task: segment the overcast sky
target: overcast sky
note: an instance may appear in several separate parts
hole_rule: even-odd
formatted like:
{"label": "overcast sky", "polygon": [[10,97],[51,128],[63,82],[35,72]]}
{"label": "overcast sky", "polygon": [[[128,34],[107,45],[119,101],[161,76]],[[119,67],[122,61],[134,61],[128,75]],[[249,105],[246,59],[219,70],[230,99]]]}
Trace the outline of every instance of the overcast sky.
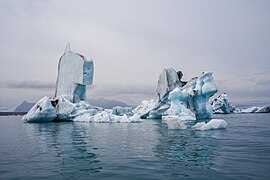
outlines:
{"label": "overcast sky", "polygon": [[264,0],[142,0],[84,0],[69,1],[65,0],[0,0],[0,110],[6,108],[13,108],[24,100],[35,102],[45,95],[53,97],[56,82],[58,61],[64,50],[66,44],[70,41],[72,50],[93,59],[95,67],[94,82],[92,87],[88,88],[88,98],[95,98],[118,99],[133,105],[138,104],[141,100],[155,98],[155,91],[158,77],[163,68],[172,67],[177,70],[182,70],[184,74],[184,81],[199,75],[204,71],[213,71],[214,75],[220,93],[227,92],[232,103],[270,103],[270,0]]}

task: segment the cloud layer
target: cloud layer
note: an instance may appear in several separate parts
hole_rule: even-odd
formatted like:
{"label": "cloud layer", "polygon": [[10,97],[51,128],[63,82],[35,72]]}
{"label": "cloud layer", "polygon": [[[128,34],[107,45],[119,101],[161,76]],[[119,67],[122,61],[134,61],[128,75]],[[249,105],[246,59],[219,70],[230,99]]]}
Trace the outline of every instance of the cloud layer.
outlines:
{"label": "cloud layer", "polygon": [[73,50],[93,59],[95,66],[94,89],[89,88],[88,96],[95,96],[124,99],[134,104],[143,98],[151,98],[154,94],[158,77],[163,68],[173,67],[184,72],[184,79],[188,80],[204,71],[213,71],[221,92],[226,91],[234,102],[240,102],[257,100],[269,102],[268,89],[270,60],[270,20],[270,1],[264,0],[257,1],[233,0],[222,0],[218,1],[210,0],[201,1],[193,0],[146,0],[131,0],[127,1],[121,0],[108,1],[92,0],[88,1],[84,0],[73,1],[65,0],[52,1],[48,0],[0,0],[0,7],[0,52],[1,56],[0,65],[1,99],[4,104],[18,104],[22,100],[34,100],[45,95],[53,95],[57,72],[58,61],[64,50],[65,45],[70,41]]}

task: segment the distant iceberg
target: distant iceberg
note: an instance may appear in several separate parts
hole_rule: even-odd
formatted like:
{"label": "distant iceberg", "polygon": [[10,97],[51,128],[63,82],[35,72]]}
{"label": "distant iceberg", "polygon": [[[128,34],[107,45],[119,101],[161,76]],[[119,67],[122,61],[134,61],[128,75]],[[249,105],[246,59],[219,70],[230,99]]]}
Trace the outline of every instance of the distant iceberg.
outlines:
{"label": "distant iceberg", "polygon": [[245,113],[270,113],[270,107],[268,106],[256,106],[245,108],[236,108],[234,105],[233,107],[229,101],[228,97],[226,93],[224,93],[220,95],[219,94],[218,98],[212,100],[211,104],[213,109],[213,113],[216,114],[227,114],[234,113],[238,114]]}
{"label": "distant iceberg", "polygon": [[211,103],[213,109],[213,113],[216,114],[228,114],[233,113],[233,112],[235,109],[235,107],[230,104],[226,93],[224,93],[220,95],[219,94],[218,98],[214,99],[213,100]]}
{"label": "distant iceberg", "polygon": [[254,107],[244,108],[237,108],[232,112],[235,113],[270,113],[270,106],[252,106]]}

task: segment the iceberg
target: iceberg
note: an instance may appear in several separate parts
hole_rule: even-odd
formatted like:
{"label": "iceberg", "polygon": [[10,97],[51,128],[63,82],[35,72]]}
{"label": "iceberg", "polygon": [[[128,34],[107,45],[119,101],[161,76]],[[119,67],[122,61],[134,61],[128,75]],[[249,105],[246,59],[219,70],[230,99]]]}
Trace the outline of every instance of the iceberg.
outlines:
{"label": "iceberg", "polygon": [[[156,91],[159,100],[144,101],[132,111],[132,107],[114,107],[111,109],[105,109],[93,106],[86,102],[86,86],[93,84],[94,66],[93,61],[77,53],[71,51],[69,43],[60,59],[58,66],[58,72],[55,95],[54,98],[45,97],[38,101],[23,118],[24,121],[29,122],[69,121],[84,122],[111,123],[125,123],[142,122],[142,118],[161,118],[163,122],[167,125],[169,129],[186,129],[192,125],[199,119],[212,119],[213,109],[208,99],[217,92],[217,88],[213,80],[212,72],[204,72],[198,77],[193,78],[188,82],[180,81],[183,75],[181,71],[176,72],[173,68],[164,69],[160,74]],[[227,124],[226,121],[214,119],[205,124],[197,124],[192,128],[202,130],[225,128]]]}
{"label": "iceberg", "polygon": [[[196,119],[211,119],[213,114],[213,110],[211,105],[209,101],[210,97],[214,95],[217,91],[217,88],[213,78],[212,72],[206,72],[202,73],[199,77],[192,78],[189,82],[185,83],[181,82],[176,71],[171,68],[162,71],[159,77],[158,83],[157,90],[158,101],[151,101],[151,103],[148,101],[144,101],[134,110],[138,111],[139,109],[142,118],[160,118],[163,116],[169,116],[167,115],[176,116],[174,115],[182,116],[180,112],[186,112],[189,114],[195,114]],[[181,84],[185,84],[184,86]]]}
{"label": "iceberg", "polygon": [[234,113],[238,114],[245,113],[270,113],[270,106],[256,106],[245,108],[237,108],[230,103],[228,99],[228,97],[226,93],[224,93],[220,95],[219,94],[218,98],[213,99],[211,102],[212,107],[213,109],[213,113],[216,114],[227,114]]}
{"label": "iceberg", "polygon": [[219,94],[218,98],[214,99],[213,100],[211,103],[213,109],[213,113],[216,114],[228,114],[232,113],[235,109],[235,107],[230,104],[226,93],[224,93],[220,95]]}
{"label": "iceberg", "polygon": [[112,109],[105,109],[98,107],[93,106],[87,103],[86,90],[86,85],[91,85],[93,81],[94,69],[93,61],[77,53],[71,51],[70,45],[68,44],[63,55],[61,57],[59,61],[58,68],[58,73],[56,86],[55,97],[53,98],[45,97],[39,100],[22,119],[27,122],[38,122],[61,121],[68,121],[91,122],[107,122],[105,123],[123,122],[127,123],[132,122],[141,122],[141,119],[139,115],[133,113],[131,107],[115,107]]}
{"label": "iceberg", "polygon": [[235,113],[239,113],[237,114],[244,113],[270,113],[270,106],[262,106],[256,107],[258,106],[252,106],[254,107],[244,108],[237,108],[232,112]]}

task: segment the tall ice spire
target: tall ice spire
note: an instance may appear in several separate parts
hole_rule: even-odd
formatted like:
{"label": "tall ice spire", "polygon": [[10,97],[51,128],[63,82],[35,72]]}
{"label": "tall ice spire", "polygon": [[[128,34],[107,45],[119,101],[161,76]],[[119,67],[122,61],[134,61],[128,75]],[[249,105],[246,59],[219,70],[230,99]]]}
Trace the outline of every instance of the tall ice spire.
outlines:
{"label": "tall ice spire", "polygon": [[70,43],[68,43],[65,48],[64,54],[65,53],[72,51],[71,50]]}

